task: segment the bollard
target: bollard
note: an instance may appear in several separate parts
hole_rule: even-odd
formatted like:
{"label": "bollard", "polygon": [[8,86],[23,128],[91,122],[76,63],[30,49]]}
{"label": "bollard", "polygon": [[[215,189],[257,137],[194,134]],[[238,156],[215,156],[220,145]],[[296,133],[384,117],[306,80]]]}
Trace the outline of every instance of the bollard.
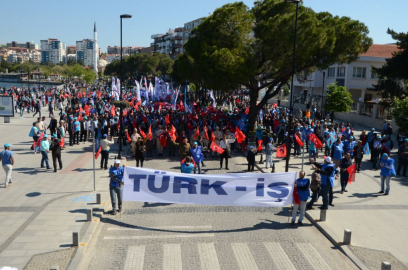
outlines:
{"label": "bollard", "polygon": [[59,267],[57,266],[53,266],[48,270],[59,270]]}
{"label": "bollard", "polygon": [[96,204],[101,204],[101,195],[102,194],[98,193],[96,195]]}
{"label": "bollard", "polygon": [[91,209],[87,209],[87,221],[92,221],[93,215],[93,210]]}
{"label": "bollard", "polygon": [[391,264],[388,262],[382,262],[381,269],[382,270],[391,270]]}
{"label": "bollard", "polygon": [[79,246],[79,232],[73,232],[73,246]]}
{"label": "bollard", "polygon": [[347,229],[343,231],[345,232],[344,233],[343,244],[346,245],[350,245],[351,243],[351,232],[352,234],[351,230]]}
{"label": "bollard", "polygon": [[326,221],[326,211],[328,210],[322,209],[320,212],[320,221]]}

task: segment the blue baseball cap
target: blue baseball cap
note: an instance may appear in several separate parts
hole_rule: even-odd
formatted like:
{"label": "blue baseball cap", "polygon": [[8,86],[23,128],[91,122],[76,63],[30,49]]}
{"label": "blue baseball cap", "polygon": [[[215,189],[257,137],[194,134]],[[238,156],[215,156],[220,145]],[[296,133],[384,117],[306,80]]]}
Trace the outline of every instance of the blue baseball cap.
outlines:
{"label": "blue baseball cap", "polygon": [[4,148],[7,148],[13,146],[11,144],[7,143],[5,145],[4,143]]}
{"label": "blue baseball cap", "polygon": [[250,146],[250,149],[254,149],[254,146]]}
{"label": "blue baseball cap", "polygon": [[308,125],[308,128],[311,128],[311,125]]}
{"label": "blue baseball cap", "polygon": [[388,154],[384,153],[382,156],[382,158],[388,157]]}
{"label": "blue baseball cap", "polygon": [[375,131],[375,128],[372,128],[372,131]]}
{"label": "blue baseball cap", "polygon": [[197,145],[197,142],[192,143],[195,145]]}
{"label": "blue baseball cap", "polygon": [[58,136],[55,134],[54,134],[50,137],[55,138]]}
{"label": "blue baseball cap", "polygon": [[109,136],[106,134],[103,135],[104,139],[105,138]]}
{"label": "blue baseball cap", "polygon": [[408,138],[407,138],[403,140],[405,141],[403,142],[408,142]]}
{"label": "blue baseball cap", "polygon": [[349,139],[354,139],[354,137],[352,136],[350,136]]}
{"label": "blue baseball cap", "polygon": [[43,137],[46,138],[49,136],[46,134],[45,133]]}

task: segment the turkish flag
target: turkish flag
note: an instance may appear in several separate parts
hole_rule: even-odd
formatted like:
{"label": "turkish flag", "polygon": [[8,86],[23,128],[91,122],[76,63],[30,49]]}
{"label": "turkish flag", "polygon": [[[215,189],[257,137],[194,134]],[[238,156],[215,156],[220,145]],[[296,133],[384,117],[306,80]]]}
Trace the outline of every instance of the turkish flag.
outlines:
{"label": "turkish flag", "polygon": [[177,138],[175,134],[176,132],[175,126],[174,128],[173,124],[170,131],[168,131],[170,137],[174,142]]}
{"label": "turkish flag", "polygon": [[65,139],[63,136],[59,144],[61,147],[64,147]]}
{"label": "turkish flag", "polygon": [[129,135],[128,131],[126,131],[126,134],[128,142],[131,143],[131,139]]}
{"label": "turkish flag", "polygon": [[356,164],[355,162],[354,164],[350,166],[347,170],[347,171],[349,174],[348,183],[355,182],[356,165]]}
{"label": "turkish flag", "polygon": [[277,108],[277,103],[274,103],[273,106],[273,108]]}
{"label": "turkish flag", "polygon": [[166,125],[169,124],[170,124],[169,116],[167,114],[165,117],[165,121]]}
{"label": "turkish flag", "polygon": [[281,158],[286,157],[287,153],[286,144],[284,144],[280,146],[277,149],[276,154],[277,158]]}
{"label": "turkish flag", "polygon": [[297,189],[295,186],[293,193],[293,199],[295,203],[296,204],[301,205],[301,203],[298,193]]}
{"label": "turkish flag", "polygon": [[95,159],[99,159],[98,158],[102,150],[101,151],[101,147],[99,147],[99,151],[98,149],[97,153],[95,153]]}
{"label": "turkish flag", "polygon": [[167,143],[167,137],[165,133],[166,132],[162,132],[159,136],[159,140],[161,145],[164,147],[166,147]]}
{"label": "turkish flag", "polygon": [[223,149],[219,146],[213,141],[210,146],[210,147],[213,151],[218,153],[221,154],[226,150]]}
{"label": "turkish flag", "polygon": [[318,139],[316,135],[312,133],[311,135],[310,133],[309,140],[312,141],[315,145],[315,147],[319,149],[323,147],[323,146],[322,142]]}
{"label": "turkish flag", "polygon": [[246,137],[243,133],[239,128],[240,127],[236,127],[235,136],[236,138],[238,143],[242,143],[245,139]]}
{"label": "turkish flag", "polygon": [[200,132],[198,127],[197,126],[196,132],[194,138],[194,139],[200,135]]}
{"label": "turkish flag", "polygon": [[260,152],[262,151],[262,144],[263,140],[258,140],[258,146],[257,151]]}
{"label": "turkish flag", "polygon": [[36,147],[40,147],[42,139],[43,139],[44,133],[42,133],[38,139],[36,145]]}
{"label": "turkish flag", "polygon": [[245,111],[245,115],[246,113],[248,116],[249,112],[249,107],[247,107]]}
{"label": "turkish flag", "polygon": [[139,100],[134,107],[136,111],[137,109],[138,111],[138,109],[141,104],[141,100]]}
{"label": "turkish flag", "polygon": [[213,132],[211,132],[211,139],[209,140],[214,141],[215,141],[216,138]]}
{"label": "turkish flag", "polygon": [[207,128],[207,126],[204,126],[204,134],[206,139],[209,140]]}
{"label": "turkish flag", "polygon": [[110,110],[111,115],[114,116],[115,116],[116,110],[115,112],[115,107],[113,104]]}
{"label": "turkish flag", "polygon": [[91,115],[90,114],[90,109],[91,109],[89,105],[85,105],[84,108],[86,117],[87,116]]}
{"label": "turkish flag", "polygon": [[145,138],[146,138],[146,135],[144,131],[139,128],[139,131],[142,137]]}
{"label": "turkish flag", "polygon": [[297,134],[295,134],[295,139],[297,143],[298,143],[300,147],[303,147],[303,143],[300,138],[299,138]]}
{"label": "turkish flag", "polygon": [[151,140],[152,140],[152,134],[151,125],[149,128],[148,135],[148,139]]}
{"label": "turkish flag", "polygon": [[80,121],[84,120],[83,119],[82,113],[79,113],[77,120]]}

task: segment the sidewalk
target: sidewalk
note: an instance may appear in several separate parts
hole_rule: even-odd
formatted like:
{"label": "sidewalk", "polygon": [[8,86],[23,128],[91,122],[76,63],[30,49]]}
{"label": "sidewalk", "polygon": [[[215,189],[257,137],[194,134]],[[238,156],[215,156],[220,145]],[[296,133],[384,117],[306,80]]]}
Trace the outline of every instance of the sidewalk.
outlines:
{"label": "sidewalk", "polygon": [[[386,252],[390,253],[405,265],[404,266],[395,261],[392,269],[408,269],[408,260],[406,248],[406,243],[408,239],[408,233],[407,229],[408,219],[408,178],[400,176],[391,176],[390,193],[389,197],[378,194],[380,187],[379,170],[372,170],[372,164],[367,156],[363,160],[361,172],[356,174],[356,182],[346,187],[348,191],[340,195],[340,180],[335,181],[333,207],[329,206],[326,222],[317,222],[336,242],[342,242],[345,228],[352,230],[351,248],[355,253],[367,266],[374,265],[379,269],[381,261],[393,259]],[[291,157],[289,170],[301,170],[302,159]],[[320,210],[316,207],[321,205],[321,198],[315,205],[315,209],[307,212],[313,220],[320,220]],[[273,158],[276,162],[276,172],[284,172],[285,160]],[[308,154],[305,153],[304,172],[311,177],[312,170],[308,162]],[[354,126],[355,134],[358,139],[363,129],[370,130],[370,128],[361,126]],[[391,157],[398,163],[395,145]],[[322,154],[317,162],[323,162]],[[265,168],[264,164],[258,166]],[[362,251],[358,247],[366,249]]]}
{"label": "sidewalk", "polygon": [[[90,222],[86,222],[86,209],[98,208],[98,211],[94,211],[94,217],[100,215],[101,208],[105,207],[109,200],[107,171],[102,171],[96,162],[96,192],[94,192],[92,163],[92,144],[90,143],[66,147],[62,152],[63,170],[54,173],[52,169],[48,170],[40,168],[41,154],[35,154],[29,149],[32,141],[28,134],[34,120],[31,113],[25,113],[23,120],[16,117],[12,118],[10,124],[0,123],[0,146],[7,142],[11,144],[15,160],[15,165],[12,172],[13,182],[8,188],[4,188],[4,170],[0,171],[0,228],[1,232],[0,239],[0,266],[10,266],[22,269],[34,255],[57,250],[64,250],[72,246],[72,232],[80,232],[80,242],[82,241]],[[103,205],[96,205],[96,193],[101,193]],[[49,154],[50,166],[52,166],[51,154]],[[45,107],[42,112],[47,116]],[[66,257],[67,263],[72,258]]]}

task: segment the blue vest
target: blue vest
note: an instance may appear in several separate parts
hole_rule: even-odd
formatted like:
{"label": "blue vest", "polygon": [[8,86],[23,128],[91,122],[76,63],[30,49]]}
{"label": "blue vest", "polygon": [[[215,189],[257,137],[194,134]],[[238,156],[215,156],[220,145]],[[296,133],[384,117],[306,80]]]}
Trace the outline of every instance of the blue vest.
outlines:
{"label": "blue vest", "polygon": [[[307,201],[310,197],[310,190],[308,187],[306,191],[302,191],[299,189],[297,189],[300,201]],[[296,180],[296,185],[299,187],[303,187],[310,186],[310,179],[306,178],[300,179],[300,178]]]}
{"label": "blue vest", "polygon": [[335,175],[335,165],[332,163],[328,164],[323,164],[322,169],[323,171],[327,169],[325,168],[332,167],[333,169],[331,175],[321,175],[321,185],[327,185],[328,183],[328,179],[330,182],[332,187],[334,187]]}
{"label": "blue vest", "polygon": [[338,146],[337,143],[334,143],[332,147],[333,147],[333,159],[338,160],[342,159],[343,151],[344,153],[343,148],[343,143],[340,143]]}
{"label": "blue vest", "polygon": [[383,176],[391,176],[393,173],[395,176],[395,167],[394,169],[395,164],[394,160],[391,158],[386,159],[388,160],[381,159],[380,163],[384,163],[386,167],[392,167],[390,168],[382,167],[381,165],[381,170],[380,175]]}

